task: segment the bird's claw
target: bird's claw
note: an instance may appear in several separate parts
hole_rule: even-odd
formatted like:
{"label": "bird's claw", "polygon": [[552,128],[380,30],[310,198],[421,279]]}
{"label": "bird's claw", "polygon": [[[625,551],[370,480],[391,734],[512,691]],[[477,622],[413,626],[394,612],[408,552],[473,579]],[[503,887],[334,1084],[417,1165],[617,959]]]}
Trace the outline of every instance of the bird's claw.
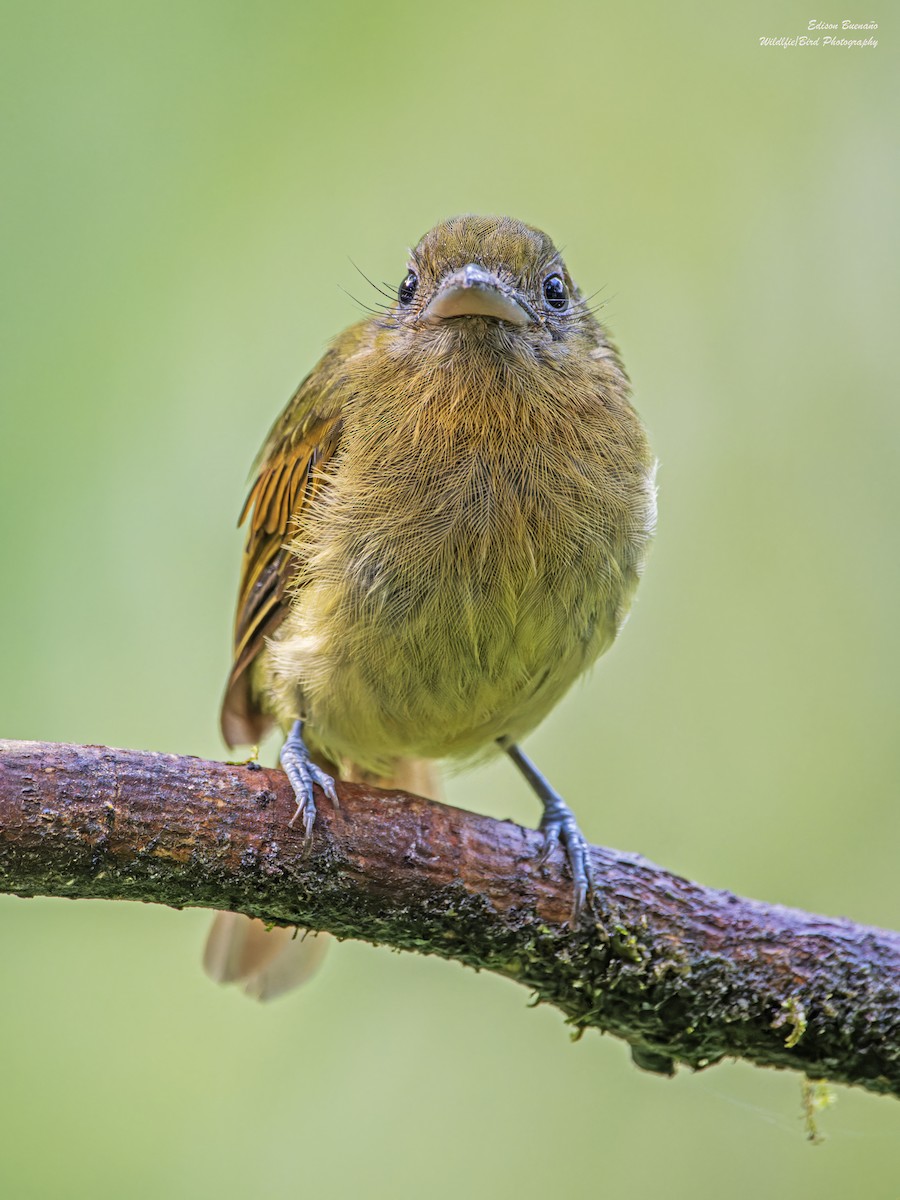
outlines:
{"label": "bird's claw", "polygon": [[574,894],[570,925],[576,926],[594,888],[594,878],[588,843],[581,831],[572,812],[558,796],[554,801],[546,802],[544,814],[539,827],[543,835],[543,844],[537,860],[539,865],[544,865],[557,844],[561,842],[573,880]]}
{"label": "bird's claw", "polygon": [[297,807],[289,822],[289,826],[294,826],[298,819],[302,817],[304,837],[309,840],[316,817],[316,808],[313,789],[315,784],[319,786],[336,808],[339,804],[334,779],[312,761],[302,736],[302,724],[297,721],[281,750],[280,761],[290,781],[297,800]]}

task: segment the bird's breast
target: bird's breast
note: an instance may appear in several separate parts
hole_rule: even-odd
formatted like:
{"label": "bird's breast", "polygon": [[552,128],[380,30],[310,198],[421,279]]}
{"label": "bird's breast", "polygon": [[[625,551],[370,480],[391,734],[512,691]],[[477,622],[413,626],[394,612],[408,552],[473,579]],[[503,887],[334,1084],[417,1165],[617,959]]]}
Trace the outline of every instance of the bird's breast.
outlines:
{"label": "bird's breast", "polygon": [[542,359],[517,342],[501,353],[489,328],[452,337],[446,358],[414,351],[396,358],[374,346],[359,356],[360,393],[348,407],[340,449],[297,546],[303,574],[325,578],[342,591],[347,616],[406,623],[417,611],[453,606],[489,615],[498,610],[513,619],[524,605],[557,598],[557,604],[585,591],[615,592],[618,580],[642,554],[647,535],[649,453],[641,425],[627,399],[627,382],[609,359],[558,352],[556,360]]}
{"label": "bird's breast", "polygon": [[606,430],[487,425],[468,422],[449,429],[417,422],[402,430],[369,422],[349,431],[316,506],[294,544],[298,562],[297,596],[276,651],[277,669],[294,677],[327,748],[374,769],[398,754],[431,757],[473,753],[499,736],[520,736],[538,722],[577,676],[612,641],[630,601],[648,534],[646,466],[630,471],[617,461],[614,441]]}

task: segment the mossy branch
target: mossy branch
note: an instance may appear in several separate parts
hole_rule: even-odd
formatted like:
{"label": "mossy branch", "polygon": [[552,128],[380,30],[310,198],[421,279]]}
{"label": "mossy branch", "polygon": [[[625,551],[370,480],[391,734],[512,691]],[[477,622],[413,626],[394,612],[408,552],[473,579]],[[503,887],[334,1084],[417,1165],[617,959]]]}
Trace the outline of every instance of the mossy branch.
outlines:
{"label": "mossy branch", "polygon": [[229,910],[451,959],[509,977],[560,1009],[576,1030],[593,1026],[630,1041],[638,1065],[667,1074],[677,1061],[699,1069],[731,1056],[900,1097],[900,934],[736,897],[675,876],[638,857],[594,847],[594,868],[600,884],[593,920],[568,928],[571,888],[559,854],[538,866],[539,835],[528,829],[396,792],[339,783],[340,809],[322,797],[310,846],[288,823],[294,798],[282,772],[159,754],[26,742],[0,742],[0,890],[22,896],[100,897]]}

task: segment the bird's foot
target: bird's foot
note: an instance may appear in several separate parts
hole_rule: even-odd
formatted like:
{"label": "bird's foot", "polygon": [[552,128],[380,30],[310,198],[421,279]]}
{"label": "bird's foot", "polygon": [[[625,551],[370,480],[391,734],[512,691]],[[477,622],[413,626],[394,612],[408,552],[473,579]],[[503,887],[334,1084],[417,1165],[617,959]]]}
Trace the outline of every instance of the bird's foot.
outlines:
{"label": "bird's foot", "polygon": [[543,845],[537,861],[542,865],[546,862],[557,842],[561,843],[573,878],[574,896],[570,923],[574,928],[585,908],[594,887],[593,871],[589,851],[589,844],[582,833],[570,808],[557,794],[542,798],[544,803],[544,813],[539,827],[544,836]]}
{"label": "bird's foot", "polygon": [[280,762],[292,785],[297,801],[297,808],[289,823],[292,827],[301,816],[303,821],[304,837],[309,838],[315,821],[316,811],[313,789],[317,784],[335,806],[339,806],[334,779],[312,761],[302,735],[303,723],[298,720],[294,724],[280,752]]}
{"label": "bird's foot", "polygon": [[528,781],[540,799],[545,810],[539,827],[544,836],[543,846],[538,858],[539,865],[545,863],[557,842],[561,842],[573,878],[574,896],[570,924],[575,928],[595,887],[588,843],[581,831],[571,810],[547,780],[515,744],[504,738],[499,743]]}

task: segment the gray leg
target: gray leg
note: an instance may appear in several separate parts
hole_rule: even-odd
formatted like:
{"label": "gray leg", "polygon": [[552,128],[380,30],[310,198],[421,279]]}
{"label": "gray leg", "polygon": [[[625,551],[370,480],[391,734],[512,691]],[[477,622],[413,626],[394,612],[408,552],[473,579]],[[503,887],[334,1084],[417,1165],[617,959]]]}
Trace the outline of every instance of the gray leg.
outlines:
{"label": "gray leg", "polygon": [[571,810],[562,798],[517,746],[499,739],[499,743],[528,781],[542,802],[544,811],[539,828],[544,834],[544,843],[538,862],[545,863],[557,841],[562,843],[574,884],[574,901],[572,919],[573,925],[583,910],[594,885],[592,867],[589,854],[589,845],[580,830]]}
{"label": "gray leg", "polygon": [[303,722],[296,720],[280,752],[280,761],[290,781],[296,795],[298,806],[290,822],[292,826],[302,814],[305,837],[310,837],[316,815],[316,809],[312,785],[317,784],[335,805],[339,804],[333,778],[312,762],[302,735]]}

